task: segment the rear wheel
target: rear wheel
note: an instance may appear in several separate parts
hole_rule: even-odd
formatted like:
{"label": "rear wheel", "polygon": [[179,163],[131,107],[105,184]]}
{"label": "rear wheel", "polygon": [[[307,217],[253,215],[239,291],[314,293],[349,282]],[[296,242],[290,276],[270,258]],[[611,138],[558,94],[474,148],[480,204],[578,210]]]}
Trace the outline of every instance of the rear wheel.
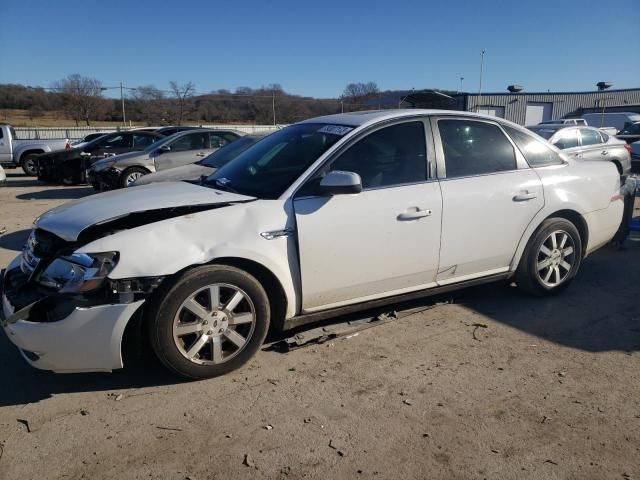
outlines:
{"label": "rear wheel", "polygon": [[270,315],[269,300],[262,286],[254,277],[237,268],[221,265],[196,267],[179,277],[169,286],[155,296],[157,300],[151,304],[150,317],[148,324],[150,342],[156,354],[163,364],[179,375],[193,379],[202,379],[222,375],[242,366],[255,354],[265,339],[269,327]]}
{"label": "rear wheel", "polygon": [[562,218],[552,218],[544,221],[538,230],[530,240],[523,254],[515,279],[518,286],[529,293],[536,295],[545,295],[557,293],[565,289],[570,283],[578,272],[582,258],[582,242],[579,232],[571,222]]}
{"label": "rear wheel", "polygon": [[21,161],[21,166],[25,174],[29,176],[37,176],[37,170],[35,158],[39,154],[35,153],[30,153],[22,156]]}
{"label": "rear wheel", "polygon": [[125,188],[129,186],[139,178],[149,173],[144,169],[139,167],[131,167],[122,172],[119,180],[121,188]]}

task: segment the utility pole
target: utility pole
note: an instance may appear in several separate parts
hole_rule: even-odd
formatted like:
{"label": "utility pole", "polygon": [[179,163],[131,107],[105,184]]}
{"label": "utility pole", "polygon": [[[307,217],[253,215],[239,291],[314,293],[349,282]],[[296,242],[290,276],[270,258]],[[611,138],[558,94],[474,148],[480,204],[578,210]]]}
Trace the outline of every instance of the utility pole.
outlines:
{"label": "utility pole", "polygon": [[272,93],[272,102],[273,120],[273,124],[275,127],[276,123],[276,119],[275,100],[275,90],[273,90]]}
{"label": "utility pole", "polygon": [[340,101],[341,105],[341,113],[344,113],[344,104],[343,100]]}
{"label": "utility pole", "polygon": [[122,106],[122,110],[123,126],[127,127],[126,126],[126,120],[125,107],[124,96],[123,91],[124,89],[122,81],[120,83],[121,102]]}
{"label": "utility pole", "polygon": [[479,87],[478,96],[478,102],[476,107],[476,111],[479,111],[480,106],[481,102],[482,89],[483,75],[483,68],[484,58],[486,51],[486,49],[482,49],[480,56],[481,56],[480,69]]}

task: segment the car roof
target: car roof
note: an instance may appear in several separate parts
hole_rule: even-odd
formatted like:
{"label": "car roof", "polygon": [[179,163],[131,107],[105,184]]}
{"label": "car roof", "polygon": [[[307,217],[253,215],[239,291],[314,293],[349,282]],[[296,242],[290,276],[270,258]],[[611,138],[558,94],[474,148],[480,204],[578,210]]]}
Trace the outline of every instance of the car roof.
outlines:
{"label": "car roof", "polygon": [[299,124],[310,123],[322,123],[358,127],[368,125],[382,121],[410,117],[429,115],[467,116],[475,118],[482,118],[507,123],[511,123],[502,118],[471,112],[451,110],[425,109],[389,109],[387,110],[376,110],[352,112],[322,116],[309,119],[299,122]]}

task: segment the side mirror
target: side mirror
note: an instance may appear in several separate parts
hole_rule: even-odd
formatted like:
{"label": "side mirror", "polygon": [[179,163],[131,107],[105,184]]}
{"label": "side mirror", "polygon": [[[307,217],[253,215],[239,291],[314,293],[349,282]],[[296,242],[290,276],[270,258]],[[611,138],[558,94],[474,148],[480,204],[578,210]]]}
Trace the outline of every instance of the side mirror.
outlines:
{"label": "side mirror", "polygon": [[320,182],[319,191],[322,194],[330,195],[355,194],[362,192],[362,186],[361,177],[356,172],[340,171],[330,171]]}
{"label": "side mirror", "polygon": [[171,147],[168,145],[163,145],[156,149],[155,153],[158,155],[159,155],[165,152],[171,151]]}

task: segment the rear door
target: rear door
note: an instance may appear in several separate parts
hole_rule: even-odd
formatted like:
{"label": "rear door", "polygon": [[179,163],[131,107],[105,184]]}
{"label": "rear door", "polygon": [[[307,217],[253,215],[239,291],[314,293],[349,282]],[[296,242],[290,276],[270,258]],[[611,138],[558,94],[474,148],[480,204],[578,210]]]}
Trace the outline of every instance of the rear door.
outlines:
{"label": "rear door", "polygon": [[442,232],[439,267],[437,281],[441,285],[508,271],[511,262],[524,231],[536,214],[544,205],[543,187],[537,174],[528,165],[520,152],[497,123],[476,119],[448,117],[442,117],[431,120],[435,136],[437,163],[443,201]]}
{"label": "rear door", "polygon": [[574,158],[582,158],[582,151],[580,144],[578,132],[578,128],[563,128],[553,135],[550,140],[553,145],[562,150],[568,155]]}
{"label": "rear door", "polygon": [[602,136],[598,130],[586,128],[578,128],[581,148],[581,158],[585,160],[598,161],[607,160],[609,152],[604,144]]}

